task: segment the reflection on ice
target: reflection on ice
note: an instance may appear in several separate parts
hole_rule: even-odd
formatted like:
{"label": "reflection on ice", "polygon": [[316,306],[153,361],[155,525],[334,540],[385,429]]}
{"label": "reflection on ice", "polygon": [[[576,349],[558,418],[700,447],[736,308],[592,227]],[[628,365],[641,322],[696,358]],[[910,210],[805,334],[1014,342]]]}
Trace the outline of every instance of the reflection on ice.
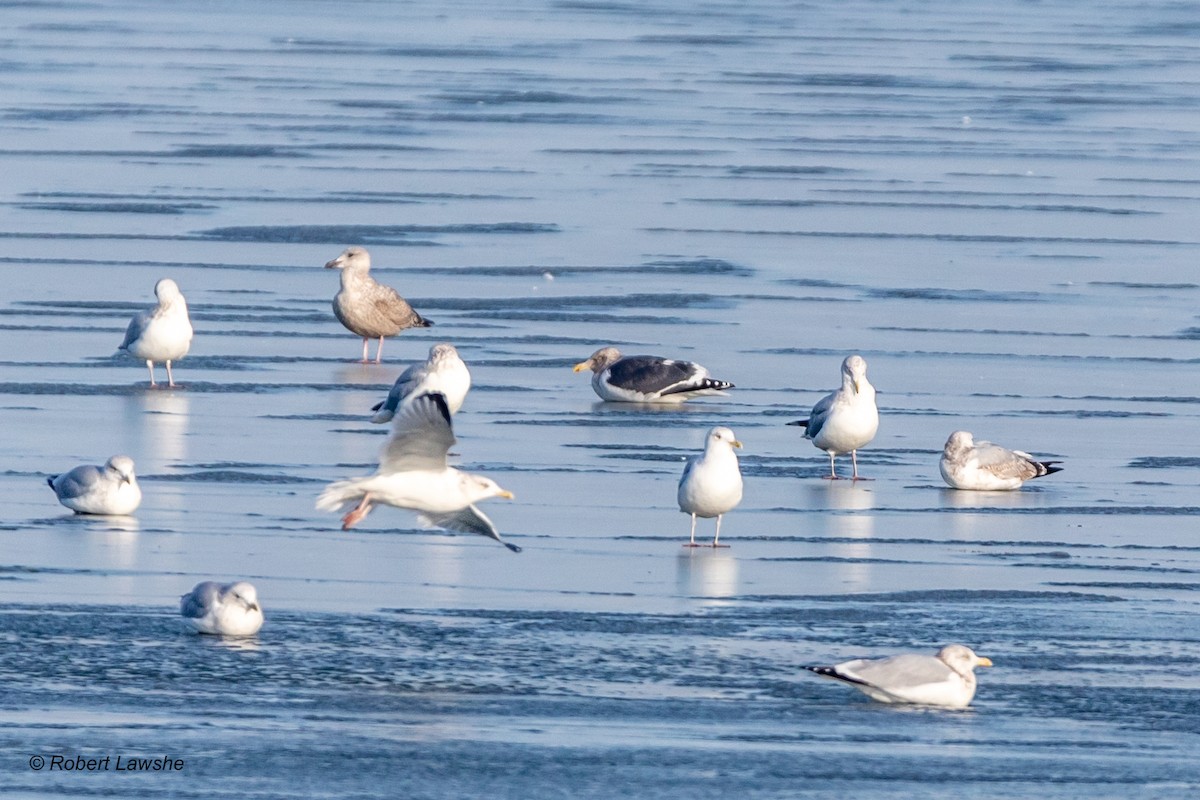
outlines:
{"label": "reflection on ice", "polygon": [[831,512],[815,516],[820,527],[819,534],[833,538],[870,538],[874,533],[875,514],[869,513],[875,508],[875,492],[864,483],[843,480],[833,481],[824,480],[807,484],[810,507],[827,509]]}
{"label": "reflection on ice", "polygon": [[187,457],[187,439],[190,421],[190,399],[185,390],[171,389],[149,389],[125,396],[126,426],[125,440],[129,442],[129,451],[138,454],[135,459],[140,466],[144,463],[152,465],[154,472],[166,465],[185,461]]}
{"label": "reflection on ice", "polygon": [[[811,501],[818,507],[823,503],[830,513],[823,513],[816,517],[820,522],[820,533],[831,540],[822,547],[822,554],[837,559],[827,567],[840,584],[850,591],[865,591],[872,587],[874,565],[870,561],[874,555],[871,540],[874,535],[875,514],[871,513],[875,504],[875,493],[865,483],[845,480],[831,481],[823,480],[810,486]],[[845,539],[858,539],[862,542],[846,542]]]}
{"label": "reflection on ice", "polygon": [[738,568],[736,558],[727,550],[704,548],[681,548],[677,561],[677,587],[680,594],[687,597],[718,599],[728,598],[736,596],[738,589]]}
{"label": "reflection on ice", "polygon": [[[993,491],[969,491],[944,488],[939,490],[943,504],[960,512],[951,515],[952,521],[951,530],[956,537],[966,539],[974,538],[982,530],[992,531],[992,523],[987,512],[998,509],[1020,509],[1035,508],[1045,505],[1046,501],[1037,490]],[[977,514],[969,513],[973,508],[985,513]]]}

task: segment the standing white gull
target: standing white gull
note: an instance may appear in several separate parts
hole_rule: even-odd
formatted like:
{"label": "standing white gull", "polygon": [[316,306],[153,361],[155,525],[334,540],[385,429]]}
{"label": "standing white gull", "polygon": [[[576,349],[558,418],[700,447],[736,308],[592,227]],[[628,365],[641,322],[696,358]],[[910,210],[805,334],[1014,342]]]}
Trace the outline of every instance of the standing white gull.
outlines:
{"label": "standing white gull", "polygon": [[447,451],[455,443],[448,406],[442,393],[421,394],[401,407],[395,417],[392,436],[382,450],[379,469],[373,475],[331,483],[321,494],[316,505],[321,510],[336,510],[346,503],[358,500],[358,505],[343,517],[343,530],[348,530],[364,518],[376,503],[417,511],[422,522],[428,525],[491,537],[516,553],[520,548],[501,539],[494,525],[474,504],[479,501],[494,497],[513,498],[512,494],[488,478],[460,471],[447,465]]}
{"label": "standing white gull", "polygon": [[46,482],[55,492],[60,503],[78,514],[129,516],[140,504],[142,495],[134,474],[134,462],[129,456],[115,455],[110,458],[103,467],[88,465],[78,466],[65,473],[48,477]]}
{"label": "standing white gull", "polygon": [[377,412],[370,420],[374,423],[385,423],[391,420],[401,404],[424,393],[439,392],[444,395],[450,414],[455,414],[460,410],[471,384],[470,372],[453,345],[440,343],[430,348],[428,360],[423,363],[411,365],[397,378],[386,399],[371,409]]}
{"label": "standing white gull", "polygon": [[258,632],[265,620],[253,584],[243,581],[222,585],[210,580],[196,585],[190,593],[180,596],[180,614],[201,633],[231,636],[251,636]]}
{"label": "standing white gull", "polygon": [[377,283],[369,274],[371,263],[366,248],[355,246],[347,249],[336,258],[326,263],[325,268],[340,270],[340,289],[333,301],[333,309],[336,317],[347,329],[363,338],[362,363],[368,363],[368,345],[371,338],[379,339],[375,363],[380,363],[383,339],[414,327],[429,327],[433,323],[422,317],[393,288]]}
{"label": "standing white gull", "polygon": [[718,544],[722,516],[740,503],[743,492],[743,483],[737,457],[733,449],[743,447],[728,427],[714,427],[708,434],[703,454],[689,459],[680,479],[677,495],[680,510],[691,515],[691,534],[689,544],[684,546],[696,547],[695,534],[697,517],[709,518],[716,517],[716,532],[712,544],[713,548],[723,546]]}
{"label": "standing white gull", "polygon": [[607,401],[655,403],[679,403],[696,396],[721,394],[723,390],[735,387],[732,383],[711,378],[707,369],[696,363],[646,355],[622,356],[617,348],[609,346],[599,349],[586,360],[573,366],[573,372],[589,369],[593,372],[592,385],[597,395]]}
{"label": "standing white gull", "polygon": [[902,703],[961,708],[968,706],[975,695],[977,686],[974,669],[979,666],[992,667],[992,660],[977,655],[965,645],[953,644],[943,647],[936,655],[904,654],[878,659],[857,659],[830,666],[806,666],[802,667],[818,675],[847,683],[877,701],[885,703]]}
{"label": "standing white gull", "polygon": [[808,419],[791,422],[786,424],[806,427],[805,438],[811,439],[815,446],[828,452],[830,457],[831,479],[836,479],[835,458],[838,454],[851,453],[854,480],[858,480],[856,451],[872,441],[878,429],[879,419],[875,398],[875,390],[866,377],[867,363],[861,356],[855,354],[846,358],[841,366],[842,384],[840,389],[824,397],[814,406]]}
{"label": "standing white gull", "polygon": [[997,490],[1012,490],[1020,488],[1025,481],[1061,471],[1063,467],[1053,466],[1061,461],[1037,461],[1028,453],[1011,450],[986,441],[974,441],[972,434],[965,431],[957,431],[951,434],[945,445],[939,464],[941,474],[947,484],[955,489],[992,491]]}
{"label": "standing white gull", "polygon": [[175,387],[171,367],[172,361],[180,359],[188,352],[193,335],[186,301],[174,280],[163,278],[155,284],[155,294],[158,300],[158,306],[136,314],[128,324],[124,339],[117,349],[146,362],[150,375],[150,386],[155,387],[154,362],[165,362],[169,387]]}

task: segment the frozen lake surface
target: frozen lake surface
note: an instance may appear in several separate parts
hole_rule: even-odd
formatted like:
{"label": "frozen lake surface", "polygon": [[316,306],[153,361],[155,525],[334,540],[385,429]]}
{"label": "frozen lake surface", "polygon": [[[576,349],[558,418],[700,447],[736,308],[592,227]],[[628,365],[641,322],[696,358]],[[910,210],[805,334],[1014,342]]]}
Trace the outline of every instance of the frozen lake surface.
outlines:
{"label": "frozen lake surface", "polygon": [[[1200,626],[1196,625],[1200,567],[1200,234],[1200,14],[1188,4],[786,3],[583,2],[221,2],[194,6],[116,1],[14,4],[4,11],[0,93],[0,431],[0,775],[10,797],[716,797],[1193,798],[1200,789]],[[382,507],[351,533],[312,505],[326,481],[370,472],[388,430],[367,421],[397,374],[440,340],[456,344],[476,382],[456,422],[456,463],[516,493],[483,506],[519,555],[482,538],[420,529],[411,513]],[[928,651],[961,641],[994,660],[969,712],[888,708],[798,666],[905,651]],[[606,345],[698,361],[738,388],[673,409],[602,404],[571,366]],[[858,457],[866,482],[824,481],[829,461],[788,423],[838,384],[841,359],[855,351],[867,358],[881,408],[880,434]],[[351,243],[369,247],[378,277],[436,324],[387,341],[382,365],[354,363],[362,344],[331,315],[338,276],[320,267]],[[689,550],[674,493],[683,462],[718,423],[738,435],[746,498],[721,527],[728,550]],[[188,299],[197,336],[170,389],[149,390],[144,365],[112,353],[160,277],[173,277]],[[1064,462],[1065,470],[1007,494],[951,492],[937,473],[938,453],[954,429]],[[56,504],[44,477],[121,452],[134,457],[146,499],[132,519],[78,519]],[[256,640],[226,643],[187,632],[176,599],[203,579],[255,583],[268,619]],[[129,775],[30,769],[31,756],[179,757],[183,770]]]}

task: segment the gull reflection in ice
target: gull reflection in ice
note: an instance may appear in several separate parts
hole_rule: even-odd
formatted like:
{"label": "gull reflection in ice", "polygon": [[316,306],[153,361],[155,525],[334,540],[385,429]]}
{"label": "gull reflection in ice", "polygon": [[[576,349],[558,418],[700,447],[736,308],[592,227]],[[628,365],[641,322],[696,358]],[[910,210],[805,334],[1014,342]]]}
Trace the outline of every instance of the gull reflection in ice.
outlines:
{"label": "gull reflection in ice", "polygon": [[[956,513],[950,515],[952,519],[951,530],[955,538],[970,539],[982,534],[989,537],[991,528],[989,521],[996,518],[993,510],[1031,508],[1043,505],[1046,500],[1036,491],[979,491],[944,488],[939,490],[945,506],[955,509]],[[975,509],[980,513],[970,513]]]}
{"label": "gull reflection in ice", "polygon": [[875,520],[874,507],[874,490],[856,482],[842,481],[825,481],[820,485],[812,485],[809,490],[813,507],[827,509],[830,513],[815,515],[821,527],[819,533],[830,540],[823,548],[823,555],[835,559],[830,566],[836,580],[852,590],[860,591],[872,589],[872,571],[875,565],[869,562],[875,556],[873,542]]}
{"label": "gull reflection in ice", "polygon": [[[190,420],[190,400],[185,390],[169,390],[155,389],[128,395],[126,409],[126,440],[129,444],[127,450],[136,454],[135,458],[143,474],[161,473],[163,469],[187,461]],[[152,482],[152,490],[143,489],[147,505],[178,510],[184,506],[182,490],[179,486],[162,482]]]}
{"label": "gull reflection in ice", "polygon": [[681,548],[677,561],[677,589],[682,596],[719,600],[736,596],[737,592],[738,570],[737,563],[730,550],[718,550],[703,548]]}

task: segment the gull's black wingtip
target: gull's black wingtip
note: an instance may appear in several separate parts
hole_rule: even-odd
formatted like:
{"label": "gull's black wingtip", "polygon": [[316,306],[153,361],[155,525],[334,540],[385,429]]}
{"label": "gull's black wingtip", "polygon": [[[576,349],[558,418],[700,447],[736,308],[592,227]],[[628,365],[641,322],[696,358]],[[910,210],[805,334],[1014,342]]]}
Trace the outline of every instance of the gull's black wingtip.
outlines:
{"label": "gull's black wingtip", "polygon": [[511,551],[515,553],[519,553],[522,552],[522,548],[514,544],[501,540],[498,541],[503,545]]}
{"label": "gull's black wingtip", "polygon": [[447,425],[452,425],[451,416],[444,393],[434,391],[423,393],[412,401],[413,406],[426,403],[432,403],[436,408]]}
{"label": "gull's black wingtip", "polygon": [[801,668],[820,676],[848,683],[866,686],[870,685],[866,681],[838,672],[836,667],[826,666],[816,666],[802,665]]}
{"label": "gull's black wingtip", "polygon": [[797,426],[804,427],[806,430],[810,422],[809,418],[802,420],[798,420],[786,423],[787,426]]}

